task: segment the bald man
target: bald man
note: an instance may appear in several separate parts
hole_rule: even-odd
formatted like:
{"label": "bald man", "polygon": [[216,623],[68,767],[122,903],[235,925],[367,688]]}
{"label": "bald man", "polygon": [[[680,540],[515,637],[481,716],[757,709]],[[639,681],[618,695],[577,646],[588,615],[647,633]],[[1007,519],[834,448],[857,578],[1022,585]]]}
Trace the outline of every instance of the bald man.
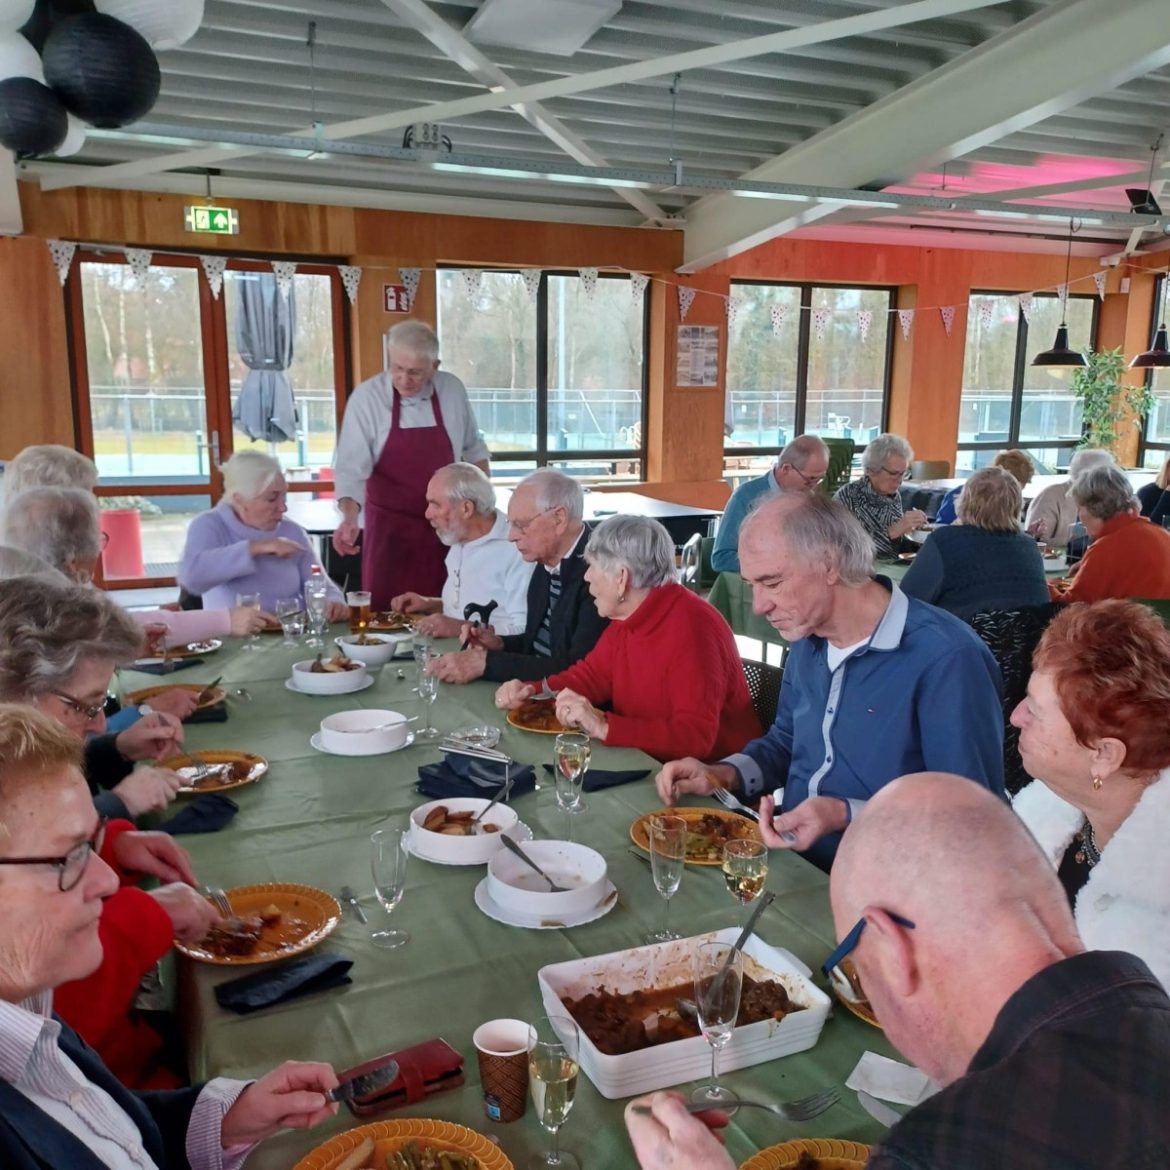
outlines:
{"label": "bald man", "polygon": [[[911,1112],[872,1150],[867,1170],[1084,1170],[1170,1166],[1170,1000],[1141,960],[1116,951],[1085,952],[1055,872],[1017,817],[990,792],[963,778],[935,772],[899,778],[872,798],[843,837],[829,887],[837,936],[854,941],[850,952],[868,997],[890,1041],[945,1088]],[[734,1164],[703,1123],[688,1115],[681,1098],[663,1092],[636,1104],[652,1106],[649,1116],[627,1111],[627,1123],[641,1166],[657,1170],[727,1170]]]}

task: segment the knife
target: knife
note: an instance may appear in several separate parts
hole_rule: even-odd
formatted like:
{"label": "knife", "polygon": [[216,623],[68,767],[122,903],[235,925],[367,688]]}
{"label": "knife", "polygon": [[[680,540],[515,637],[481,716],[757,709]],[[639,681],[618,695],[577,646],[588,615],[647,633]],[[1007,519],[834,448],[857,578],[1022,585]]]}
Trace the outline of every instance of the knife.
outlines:
{"label": "knife", "polygon": [[209,701],[212,697],[215,689],[222,679],[222,675],[214,680],[200,691],[197,696],[197,704],[202,704]]}
{"label": "knife", "polygon": [[902,1115],[892,1108],[863,1090],[857,1090],[858,1100],[863,1109],[873,1118],[881,1124],[887,1127],[891,1127],[899,1123],[902,1119]]}
{"label": "knife", "polygon": [[341,900],[348,905],[363,924],[368,924],[368,919],[361,906],[352,889],[347,886],[343,886],[340,891]]}
{"label": "knife", "polygon": [[326,1094],[327,1099],[334,1102],[351,1101],[355,1098],[369,1096],[393,1083],[399,1077],[399,1066],[396,1061],[392,1061],[383,1067],[366,1074],[356,1076],[340,1083],[337,1087]]}

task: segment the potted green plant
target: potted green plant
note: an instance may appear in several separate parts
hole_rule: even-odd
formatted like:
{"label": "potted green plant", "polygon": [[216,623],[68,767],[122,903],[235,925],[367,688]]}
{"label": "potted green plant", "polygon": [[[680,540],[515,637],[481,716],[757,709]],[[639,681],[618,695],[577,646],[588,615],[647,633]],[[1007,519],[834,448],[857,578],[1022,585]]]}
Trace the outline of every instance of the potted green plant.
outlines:
{"label": "potted green plant", "polygon": [[1124,417],[1129,412],[1131,425],[1140,428],[1146,415],[1154,404],[1154,393],[1145,381],[1137,385],[1126,384],[1123,380],[1126,364],[1122,348],[1098,351],[1084,350],[1088,365],[1074,372],[1071,389],[1081,400],[1083,435],[1079,447],[1114,449],[1121,436]]}

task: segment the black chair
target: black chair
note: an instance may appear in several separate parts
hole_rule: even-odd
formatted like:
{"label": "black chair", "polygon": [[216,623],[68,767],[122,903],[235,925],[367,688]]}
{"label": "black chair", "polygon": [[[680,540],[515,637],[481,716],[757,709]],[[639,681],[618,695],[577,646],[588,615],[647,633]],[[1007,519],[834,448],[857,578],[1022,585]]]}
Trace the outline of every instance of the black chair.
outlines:
{"label": "black chair", "polygon": [[1032,655],[1045,629],[1061,607],[1055,603],[1013,610],[981,611],[970,618],[969,623],[991,652],[1001,670],[1003,691],[1005,787],[1013,797],[1032,779],[1025,770],[1019,751],[1019,731],[1009,723],[1011,714],[1024,697],[1032,669]]}
{"label": "black chair", "polygon": [[763,730],[767,730],[775,722],[779,701],[784,668],[746,659],[742,663],[753,706]]}
{"label": "black chair", "polygon": [[679,583],[692,592],[701,595],[702,591],[702,545],[704,538],[696,533],[689,538],[682,546],[680,558],[680,578]]}

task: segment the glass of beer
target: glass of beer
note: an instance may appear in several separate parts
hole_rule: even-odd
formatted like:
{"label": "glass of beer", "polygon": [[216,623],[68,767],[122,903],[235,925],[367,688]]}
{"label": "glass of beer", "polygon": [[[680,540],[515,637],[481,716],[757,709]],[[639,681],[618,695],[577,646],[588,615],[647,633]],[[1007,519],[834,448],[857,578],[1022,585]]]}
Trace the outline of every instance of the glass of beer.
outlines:
{"label": "glass of beer", "polygon": [[350,609],[350,632],[354,635],[361,635],[366,632],[370,617],[371,592],[366,591],[349,591],[346,595],[347,603]]}

